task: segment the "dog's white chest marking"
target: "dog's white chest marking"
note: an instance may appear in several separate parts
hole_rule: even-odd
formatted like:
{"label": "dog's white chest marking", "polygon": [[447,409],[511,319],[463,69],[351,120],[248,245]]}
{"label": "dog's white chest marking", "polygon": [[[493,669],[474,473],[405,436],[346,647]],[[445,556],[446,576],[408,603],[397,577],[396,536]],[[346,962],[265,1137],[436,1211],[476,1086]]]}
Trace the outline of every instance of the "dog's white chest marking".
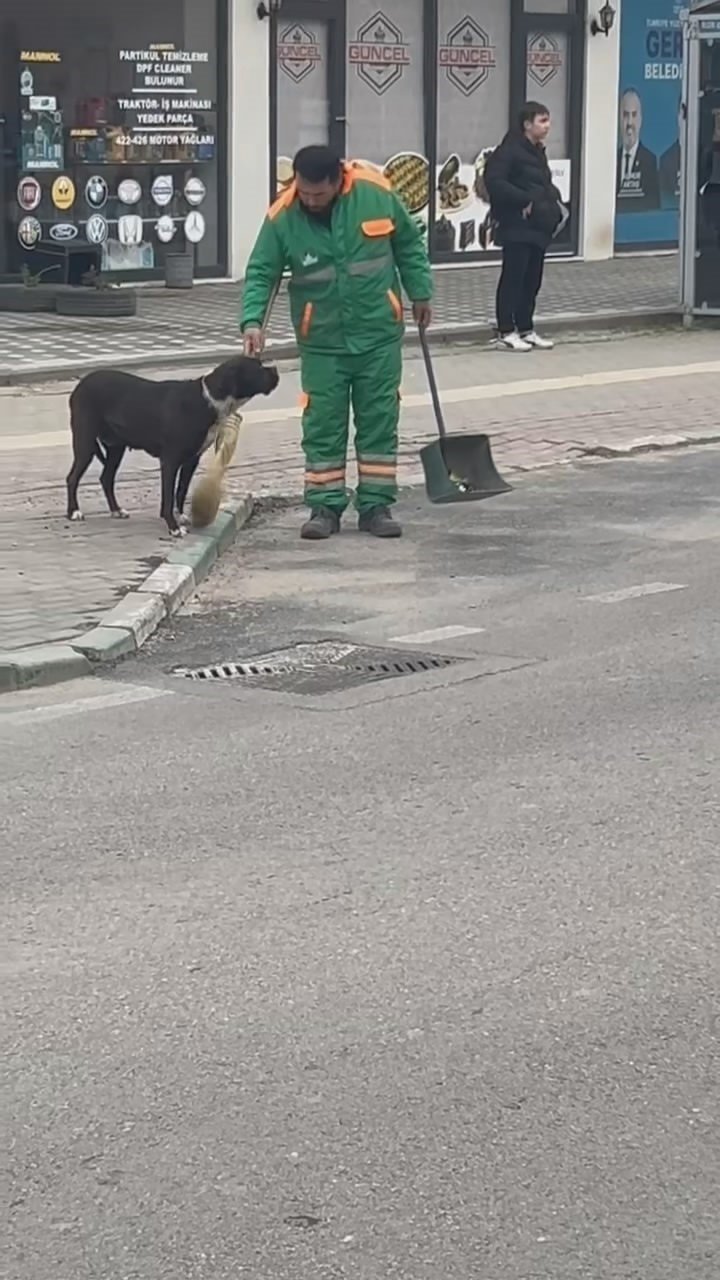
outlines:
{"label": "dog's white chest marking", "polygon": [[249,397],[237,400],[229,396],[222,400],[216,400],[210,393],[204,380],[202,380],[202,389],[205,400],[216,413],[216,420],[210,428],[201,447],[202,454],[215,444],[218,434],[225,422],[243,406],[248,403]]}

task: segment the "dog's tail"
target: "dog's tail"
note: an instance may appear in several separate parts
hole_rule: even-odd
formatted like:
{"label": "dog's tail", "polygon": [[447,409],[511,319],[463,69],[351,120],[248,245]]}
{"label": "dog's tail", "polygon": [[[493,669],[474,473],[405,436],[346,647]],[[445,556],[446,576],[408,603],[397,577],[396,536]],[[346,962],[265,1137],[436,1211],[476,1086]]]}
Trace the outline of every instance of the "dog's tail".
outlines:
{"label": "dog's tail", "polygon": [[100,443],[96,441],[94,450],[95,456],[104,466],[107,460],[107,456],[105,452]]}

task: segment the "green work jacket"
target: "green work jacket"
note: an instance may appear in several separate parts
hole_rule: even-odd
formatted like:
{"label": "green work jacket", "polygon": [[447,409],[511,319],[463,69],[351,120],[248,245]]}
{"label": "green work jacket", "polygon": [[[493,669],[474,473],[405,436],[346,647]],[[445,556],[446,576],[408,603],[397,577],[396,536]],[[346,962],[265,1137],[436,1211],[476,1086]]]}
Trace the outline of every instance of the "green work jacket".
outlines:
{"label": "green work jacket", "polygon": [[429,301],[432,295],[431,269],[421,232],[396,194],[380,174],[352,164],[345,164],[343,186],[333,208],[330,223],[306,213],[293,186],[270,208],[248,262],[243,293],[241,328],[262,327],[272,297],[285,271],[290,272],[289,291],[292,320],[300,348],[316,352],[362,354],[403,335],[401,285],[412,302]]}

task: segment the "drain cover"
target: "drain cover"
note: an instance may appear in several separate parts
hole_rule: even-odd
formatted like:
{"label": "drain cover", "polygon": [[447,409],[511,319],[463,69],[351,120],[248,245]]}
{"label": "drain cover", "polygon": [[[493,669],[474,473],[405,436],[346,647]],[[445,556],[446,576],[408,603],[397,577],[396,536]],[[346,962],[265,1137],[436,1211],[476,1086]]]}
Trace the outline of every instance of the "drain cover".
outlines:
{"label": "drain cover", "polygon": [[237,662],[226,662],[198,668],[180,667],[173,670],[172,675],[197,681],[241,680],[251,686],[305,694],[329,692],[360,685],[410,675],[433,673],[455,664],[462,659],[434,654],[391,650],[331,641],[301,643],[283,650],[277,650]]}

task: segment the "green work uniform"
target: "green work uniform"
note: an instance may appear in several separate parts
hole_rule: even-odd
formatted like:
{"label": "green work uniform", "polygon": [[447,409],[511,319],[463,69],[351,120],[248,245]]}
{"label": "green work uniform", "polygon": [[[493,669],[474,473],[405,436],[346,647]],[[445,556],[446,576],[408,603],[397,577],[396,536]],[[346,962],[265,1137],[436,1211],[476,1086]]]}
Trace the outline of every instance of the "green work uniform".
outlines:
{"label": "green work uniform", "polygon": [[346,164],[341,191],[327,220],[306,213],[292,186],[269,211],[252,252],[246,271],[241,324],[243,330],[262,326],[270,300],[286,269],[290,272],[289,292],[292,318],[300,351],[303,398],[303,448],[306,462],[305,497],[308,507],[326,507],[341,514],[347,505],[346,464],[350,404],[353,408],[359,481],[356,501],[360,512],[395,501],[403,325],[401,285],[412,302],[430,301],[432,290],[431,269],[421,233],[404,206],[381,175],[353,164]]}

